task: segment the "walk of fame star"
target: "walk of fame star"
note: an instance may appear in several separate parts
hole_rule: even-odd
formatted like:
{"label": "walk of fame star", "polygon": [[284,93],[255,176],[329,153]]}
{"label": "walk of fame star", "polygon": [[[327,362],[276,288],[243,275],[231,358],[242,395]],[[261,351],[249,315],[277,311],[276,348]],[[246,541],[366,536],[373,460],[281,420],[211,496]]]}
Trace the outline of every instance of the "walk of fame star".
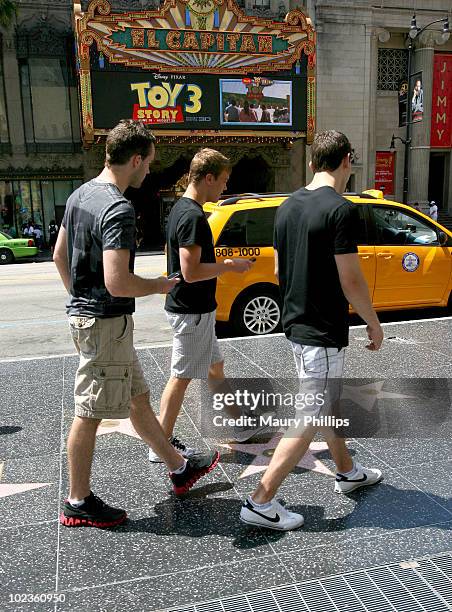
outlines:
{"label": "walk of fame star", "polygon": [[[232,443],[219,445],[234,451],[255,456],[255,458],[240,475],[239,478],[245,478],[253,474],[264,471],[269,464],[274,453],[276,447],[283,434],[278,432],[268,442],[260,444],[248,444]],[[320,441],[313,441],[308,450],[296,467],[321,473],[330,476],[334,476],[334,473],[320,460],[315,455],[328,449],[326,442]]]}
{"label": "walk of fame star", "polygon": [[113,433],[118,433],[141,439],[134,428],[129,418],[125,419],[119,419],[115,420],[111,419],[106,419],[102,420],[97,430],[96,435],[97,436]]}
{"label": "walk of fame star", "polygon": [[[48,486],[52,483],[20,483],[8,484],[10,483],[2,484],[0,482],[0,498],[6,497],[32,490]],[[0,481],[3,474],[4,463],[0,463]]]}
{"label": "walk of fame star", "polygon": [[349,399],[369,412],[373,409],[376,402],[381,399],[417,399],[413,396],[406,395],[382,391],[385,381],[376,381],[371,383],[357,386],[347,385],[344,384],[341,397],[342,400]]}

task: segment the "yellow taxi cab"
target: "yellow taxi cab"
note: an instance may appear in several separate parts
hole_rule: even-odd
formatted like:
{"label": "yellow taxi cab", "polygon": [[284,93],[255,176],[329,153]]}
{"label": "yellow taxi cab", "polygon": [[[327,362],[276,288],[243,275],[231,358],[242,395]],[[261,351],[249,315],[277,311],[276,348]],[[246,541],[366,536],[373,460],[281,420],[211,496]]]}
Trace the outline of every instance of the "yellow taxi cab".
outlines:
{"label": "yellow taxi cab", "polygon": [[[381,191],[369,190],[361,194],[343,194],[346,198],[358,205],[360,219],[359,258],[376,311],[414,308],[452,306],[452,232],[418,211],[406,205],[384,199]],[[273,229],[276,210],[289,194],[245,194],[224,199],[216,204],[208,203],[203,206],[213,234],[217,263],[232,257],[256,259],[251,270],[243,275],[228,273],[219,277],[217,285],[217,320],[230,322],[238,333],[259,335],[280,331],[281,303],[277,279],[274,275]]]}

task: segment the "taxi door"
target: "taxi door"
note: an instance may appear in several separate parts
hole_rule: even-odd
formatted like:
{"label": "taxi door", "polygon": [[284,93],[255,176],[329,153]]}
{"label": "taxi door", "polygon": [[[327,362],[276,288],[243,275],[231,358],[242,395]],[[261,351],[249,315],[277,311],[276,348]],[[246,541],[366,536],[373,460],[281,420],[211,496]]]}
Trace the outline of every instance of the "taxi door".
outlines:
{"label": "taxi door", "polygon": [[402,307],[441,304],[450,279],[452,258],[447,247],[440,246],[437,228],[421,216],[400,207],[374,204],[372,210],[376,233],[376,276],[374,298],[374,307]]}
{"label": "taxi door", "polygon": [[274,274],[273,228],[277,206],[253,208],[242,210],[235,210],[226,222],[215,243],[215,254],[217,262],[221,262],[228,258],[239,258],[254,259],[255,263],[249,272],[243,274],[227,273],[223,274],[218,278],[216,297],[218,305],[217,310],[217,320],[224,321],[229,320],[232,306],[238,295],[246,288],[259,284],[273,285],[276,293],[278,289],[278,281]]}
{"label": "taxi door", "polygon": [[359,213],[360,224],[358,238],[358,254],[361,268],[369,288],[369,294],[372,300],[375,287],[376,267],[375,248],[372,243],[372,235],[369,229],[371,226],[370,212],[369,211],[370,205],[366,204],[357,204],[357,209]]}

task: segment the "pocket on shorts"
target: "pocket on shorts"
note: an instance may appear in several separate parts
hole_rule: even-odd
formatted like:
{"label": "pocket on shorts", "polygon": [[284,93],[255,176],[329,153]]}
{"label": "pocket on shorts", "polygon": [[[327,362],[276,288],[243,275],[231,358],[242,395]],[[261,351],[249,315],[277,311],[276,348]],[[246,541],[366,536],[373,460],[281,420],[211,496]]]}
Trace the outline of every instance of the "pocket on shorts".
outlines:
{"label": "pocket on shorts", "polygon": [[328,374],[331,368],[331,362],[337,358],[338,349],[329,347],[328,348],[320,347],[306,347],[301,352],[301,358],[304,371],[307,375],[312,377],[321,376]]}
{"label": "pocket on shorts", "polygon": [[104,411],[126,407],[130,403],[133,374],[133,365],[129,364],[101,364],[97,363],[92,365],[92,384],[90,396],[90,409],[94,411]]}
{"label": "pocket on shorts", "polygon": [[70,316],[69,319],[69,327],[74,344],[81,355],[86,358],[92,358],[96,356],[98,348],[98,330],[96,325],[96,319],[92,317]]}
{"label": "pocket on shorts", "polygon": [[119,330],[117,330],[117,335],[119,332],[119,336],[114,338],[116,342],[121,342],[128,338],[133,329],[132,317],[125,315],[122,318],[121,325]]}
{"label": "pocket on shorts", "polygon": [[178,335],[192,333],[196,330],[199,325],[201,321],[202,315],[200,314],[187,314],[167,313],[167,317],[174,332]]}

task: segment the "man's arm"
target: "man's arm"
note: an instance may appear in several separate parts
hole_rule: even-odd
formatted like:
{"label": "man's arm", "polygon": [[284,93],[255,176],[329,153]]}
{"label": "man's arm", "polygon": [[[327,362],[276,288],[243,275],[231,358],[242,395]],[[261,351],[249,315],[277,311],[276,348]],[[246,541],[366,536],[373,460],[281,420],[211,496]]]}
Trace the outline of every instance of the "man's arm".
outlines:
{"label": "man's arm", "polygon": [[360,317],[367,323],[367,332],[371,343],[366,347],[370,350],[378,350],[381,346],[383,339],[383,332],[377,314],[373,308],[369,294],[368,287],[360,266],[358,254],[354,253],[335,255],[336,264],[342,289],[346,298]]}
{"label": "man's arm", "polygon": [[275,247],[274,252],[274,274],[279,280],[279,264],[278,253]]}
{"label": "man's arm", "polygon": [[65,228],[62,226],[59,232],[53,255],[53,260],[64,285],[68,293],[70,293],[70,277],[69,264],[67,250],[67,236]]}
{"label": "man's arm", "polygon": [[201,247],[197,245],[192,245],[179,248],[179,255],[181,266],[181,270],[183,278],[187,283],[191,283],[215,278],[227,272],[233,272],[242,273],[248,271],[254,263],[247,259],[226,259],[221,263],[200,263],[201,253]]}
{"label": "man's arm", "polygon": [[109,293],[114,297],[140,297],[158,293],[165,294],[172,290],[179,281],[178,279],[169,279],[162,277],[147,279],[140,277],[129,271],[130,252],[128,249],[108,249],[103,252],[104,282]]}

